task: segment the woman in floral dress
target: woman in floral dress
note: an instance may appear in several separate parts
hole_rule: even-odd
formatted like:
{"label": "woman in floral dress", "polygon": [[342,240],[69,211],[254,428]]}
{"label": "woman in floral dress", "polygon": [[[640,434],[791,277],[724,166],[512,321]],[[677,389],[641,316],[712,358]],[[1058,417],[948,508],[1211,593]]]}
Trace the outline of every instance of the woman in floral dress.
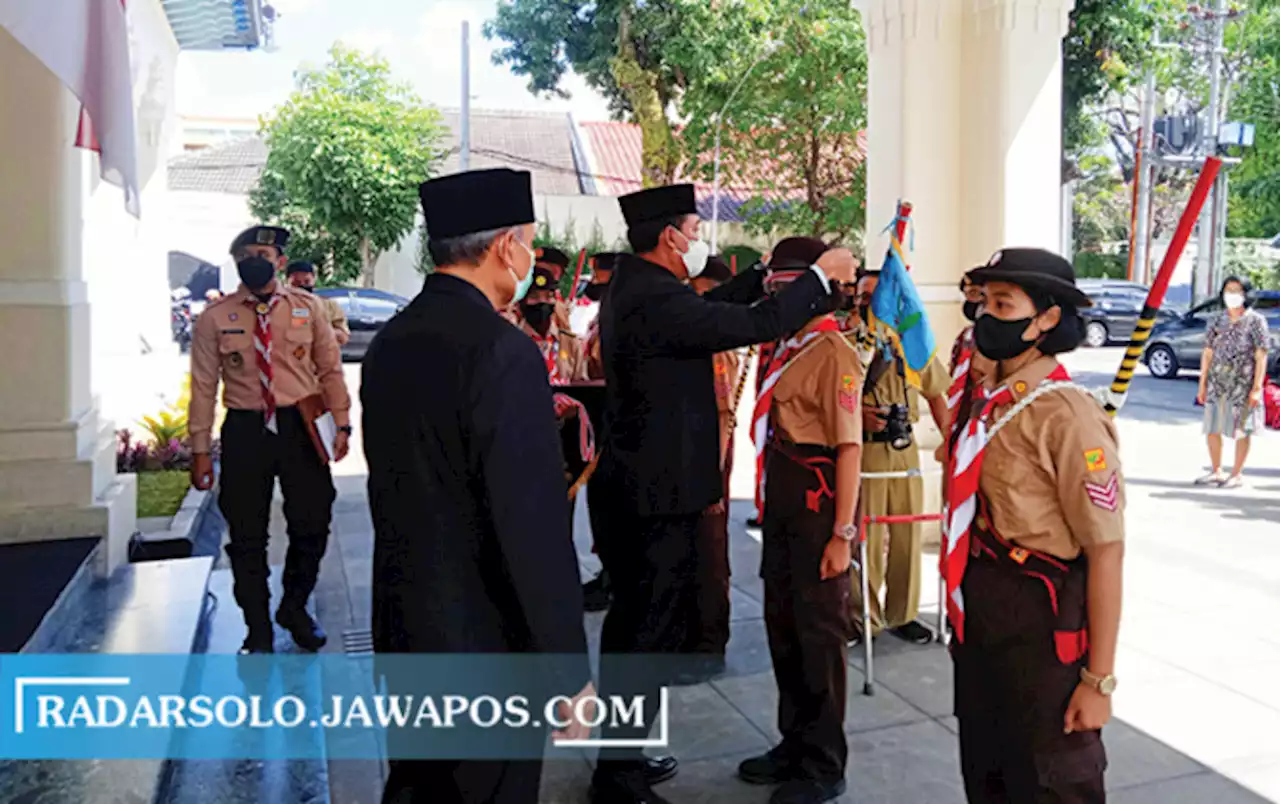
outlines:
{"label": "woman in floral dress", "polygon": [[[1246,280],[1231,275],[1224,281],[1220,296],[1225,309],[1209,324],[1201,364],[1201,376],[1197,400],[1205,407],[1204,427],[1211,461],[1211,472],[1197,480],[1197,484],[1233,488],[1242,485],[1241,476],[1253,433],[1263,428],[1262,396],[1267,361],[1268,327],[1264,317],[1250,308],[1249,295],[1251,288]],[[1230,476],[1221,469],[1224,436],[1235,440],[1235,462]]]}

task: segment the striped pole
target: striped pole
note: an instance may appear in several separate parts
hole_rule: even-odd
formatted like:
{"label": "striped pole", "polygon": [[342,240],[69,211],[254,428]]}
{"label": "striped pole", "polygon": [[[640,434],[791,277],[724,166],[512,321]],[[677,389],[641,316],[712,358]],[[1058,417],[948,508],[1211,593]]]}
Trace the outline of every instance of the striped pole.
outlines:
{"label": "striped pole", "polygon": [[586,248],[580,250],[578,257],[576,269],[573,278],[572,283],[568,289],[569,301],[575,301],[578,297],[578,286],[583,270],[586,259]]}
{"label": "striped pole", "polygon": [[1109,390],[1108,399],[1104,407],[1113,418],[1122,406],[1133,376],[1155,323],[1156,317],[1164,298],[1174,270],[1179,260],[1221,167],[1221,160],[1210,156],[1206,161],[1151,288],[1118,371]]}

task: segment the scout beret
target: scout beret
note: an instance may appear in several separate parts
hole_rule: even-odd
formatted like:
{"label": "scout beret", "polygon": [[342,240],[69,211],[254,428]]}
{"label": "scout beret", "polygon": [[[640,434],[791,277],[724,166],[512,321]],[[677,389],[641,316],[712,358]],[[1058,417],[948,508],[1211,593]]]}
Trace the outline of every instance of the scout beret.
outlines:
{"label": "scout beret", "polygon": [[541,290],[548,290],[555,291],[558,286],[558,278],[554,272],[540,266],[533,268],[534,274],[533,282],[530,288],[530,292],[535,292]]}
{"label": "scout beret", "polygon": [[1036,290],[1047,294],[1056,301],[1068,304],[1077,308],[1093,306],[1090,298],[1077,287],[1073,265],[1063,257],[1047,250],[1035,248],[1007,248],[995,253],[986,264],[970,271],[967,275],[974,285],[984,285],[991,282],[1007,282],[1028,290]]}
{"label": "scout beret", "polygon": [[806,269],[815,264],[819,257],[829,249],[822,239],[811,237],[790,237],[779,242],[773,250],[767,267],[770,271],[779,270],[787,270]]}
{"label": "scout beret", "polygon": [[306,261],[296,261],[288,264],[286,271],[286,276],[298,273],[303,273],[314,274],[316,271],[313,263]]}
{"label": "scout beret", "polygon": [[733,277],[733,272],[728,262],[720,256],[714,255],[709,258],[707,263],[699,278],[704,278],[713,280],[719,282],[727,281]]}
{"label": "scout beret", "polygon": [[241,232],[232,242],[230,251],[233,255],[242,248],[252,245],[261,245],[272,246],[283,252],[290,237],[289,231],[281,227],[267,226],[253,226]]}
{"label": "scout beret", "polygon": [[420,184],[419,193],[429,237],[436,240],[444,240],[476,233],[508,228],[535,222],[535,216],[530,173],[503,168],[459,172]]}
{"label": "scout beret", "polygon": [[536,262],[556,266],[562,269],[568,267],[570,260],[569,256],[563,251],[554,247],[543,247],[536,250]]}
{"label": "scout beret", "polygon": [[639,224],[676,218],[697,213],[694,187],[691,183],[650,188],[619,197],[620,209],[628,227],[633,227]]}

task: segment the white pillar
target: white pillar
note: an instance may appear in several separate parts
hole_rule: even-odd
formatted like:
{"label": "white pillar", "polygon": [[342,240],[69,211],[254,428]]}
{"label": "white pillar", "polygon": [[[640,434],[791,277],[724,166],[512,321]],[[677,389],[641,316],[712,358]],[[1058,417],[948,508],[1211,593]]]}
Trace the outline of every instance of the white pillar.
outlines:
{"label": "white pillar", "polygon": [[0,344],[0,479],[0,543],[36,541],[81,536],[108,537],[100,571],[108,571],[123,560],[136,515],[134,478],[115,476],[113,428],[100,420],[91,389],[90,313],[82,262],[83,155],[74,150],[78,105],[72,95],[33,57],[5,32],[0,30],[0,244]]}
{"label": "white pillar", "polygon": [[[1061,41],[1074,0],[853,0],[862,13],[869,48],[867,257],[874,266],[883,256],[888,239],[878,232],[892,219],[898,199],[911,201],[916,232],[910,260],[913,277],[924,299],[943,360],[963,323],[958,286],[961,275],[1006,245],[1061,248]],[[937,435],[921,433],[921,449],[931,455]],[[939,510],[935,483],[925,484],[932,492],[928,510]]]}

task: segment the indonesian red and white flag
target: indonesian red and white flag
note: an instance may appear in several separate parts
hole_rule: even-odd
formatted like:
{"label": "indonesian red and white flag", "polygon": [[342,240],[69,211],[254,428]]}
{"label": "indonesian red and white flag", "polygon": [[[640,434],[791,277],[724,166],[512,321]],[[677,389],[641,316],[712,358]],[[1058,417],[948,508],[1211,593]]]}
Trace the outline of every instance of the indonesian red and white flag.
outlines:
{"label": "indonesian red and white flag", "polygon": [[123,189],[126,209],[137,218],[140,214],[133,94],[125,0],[0,0],[0,25],[41,62],[83,103],[76,145],[99,152],[102,179]]}

